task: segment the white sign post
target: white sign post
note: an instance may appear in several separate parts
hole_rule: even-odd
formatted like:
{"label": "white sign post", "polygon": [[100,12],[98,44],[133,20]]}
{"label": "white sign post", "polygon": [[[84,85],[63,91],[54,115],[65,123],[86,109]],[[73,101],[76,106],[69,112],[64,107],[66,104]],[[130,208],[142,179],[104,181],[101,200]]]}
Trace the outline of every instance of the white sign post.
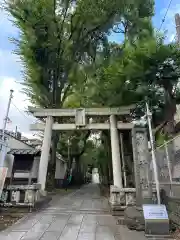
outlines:
{"label": "white sign post", "polygon": [[169,219],[167,211],[165,205],[151,204],[147,205],[143,205],[143,211],[145,222],[145,232],[146,236],[168,236],[169,234]]}
{"label": "white sign post", "polygon": [[1,199],[1,195],[4,187],[5,180],[7,175],[8,168],[4,167],[0,167],[0,197]]}

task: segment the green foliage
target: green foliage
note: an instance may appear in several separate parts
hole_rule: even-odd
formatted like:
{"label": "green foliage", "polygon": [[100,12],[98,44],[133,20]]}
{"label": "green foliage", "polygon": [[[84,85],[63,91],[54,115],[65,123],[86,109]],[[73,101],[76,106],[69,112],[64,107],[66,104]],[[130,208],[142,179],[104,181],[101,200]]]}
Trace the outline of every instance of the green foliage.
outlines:
{"label": "green foliage", "polygon": [[146,39],[146,41],[142,40],[136,41],[136,45],[127,44],[123,50],[124,51],[116,51],[122,47],[120,46],[113,46],[112,52],[117,54],[111,55],[112,57],[108,64],[101,65],[97,68],[95,74],[90,76],[84,87],[84,94],[89,101],[97,106],[117,106],[128,105],[134,103],[140,106],[139,107],[137,112],[139,116],[144,114],[144,104],[148,99],[153,112],[153,118],[155,126],[165,121],[169,121],[174,115],[176,111],[176,99],[179,100],[179,93],[178,80],[180,76],[180,50],[176,45],[172,44],[167,45],[163,43],[163,39],[151,37]]}
{"label": "green foliage", "polygon": [[127,33],[133,38],[142,26],[138,23],[144,19],[153,16],[153,3],[151,0],[141,1],[120,1],[114,0],[110,2],[106,0],[97,1],[93,0],[76,1],[70,0],[19,0],[15,1],[11,0],[7,0],[7,9],[14,18],[14,22],[20,31],[20,38],[16,39],[17,47],[17,53],[21,56],[25,69],[25,86],[24,91],[35,105],[39,105],[45,107],[53,107],[51,106],[61,107],[69,92],[72,84],[71,77],[78,66],[78,63],[91,62],[95,58],[97,50],[102,49],[105,45],[106,53],[108,48],[107,36],[115,24],[121,24],[122,20],[127,22]]}
{"label": "green foliage", "polygon": [[[120,0],[76,0],[7,0],[7,11],[13,16],[14,22],[20,31],[20,36],[15,41],[17,45],[17,53],[21,58],[24,65],[24,92],[35,106],[40,106],[46,108],[106,106],[119,106],[141,101],[144,96],[136,91],[139,84],[137,80],[144,70],[139,61],[141,55],[146,54],[137,43],[153,35],[153,30],[151,22],[151,17],[153,16],[154,4],[154,0],[128,0],[124,1]],[[71,147],[70,151],[71,159],[75,157],[79,158],[85,152],[88,138],[91,132],[80,133],[75,131],[70,134],[65,133],[61,133],[59,140],[59,136],[53,136],[54,148],[53,152],[55,152],[56,146],[59,141],[58,150],[61,154],[67,158],[67,139],[70,139]],[[97,155],[90,160],[97,159],[103,175],[107,169],[109,156],[105,150],[107,146],[102,145],[97,147],[98,149]],[[112,44],[108,42],[108,36],[113,31],[119,31],[123,34],[124,42],[122,45]]]}
{"label": "green foliage", "polygon": [[[130,60],[132,64],[128,65],[127,71],[129,74],[129,78],[136,88],[141,95],[143,100],[149,100],[152,109],[154,114],[153,119],[155,125],[159,125],[163,122],[167,122],[164,127],[164,132],[167,134],[173,134],[174,130],[174,115],[176,112],[176,96],[179,91],[178,82],[180,75],[180,51],[177,45],[171,44],[165,45],[162,39],[151,39],[145,42],[140,42],[134,50],[130,52]],[[131,67],[133,63],[133,69]]]}
{"label": "green foliage", "polygon": [[58,145],[58,150],[60,151],[61,155],[68,159],[68,150],[71,159],[74,158],[78,158],[84,153],[86,145],[86,142],[90,135],[90,131],[81,132],[79,131],[73,131],[68,133],[66,132],[61,132],[60,137],[60,139]]}
{"label": "green foliage", "polygon": [[86,168],[90,165],[94,167],[98,167],[98,163],[97,165],[98,159],[99,145],[96,144],[96,142],[93,142],[95,141],[90,139],[87,141],[87,145],[86,150],[82,156],[81,156],[80,160],[81,162],[84,166]]}
{"label": "green foliage", "polygon": [[116,26],[115,33],[119,29],[121,33],[124,33],[125,37],[125,41],[127,40],[132,43],[138,39],[143,39],[153,34],[153,29],[151,21],[151,18],[154,14],[154,0],[149,0],[145,1],[143,0],[139,0],[137,1],[131,1],[130,5],[124,9],[123,17],[120,22],[120,26]]}
{"label": "green foliage", "polygon": [[109,164],[111,160],[111,156],[108,155],[108,151],[107,151],[109,147],[106,142],[105,140],[106,136],[99,133],[100,134],[96,135],[87,141],[87,145],[85,153],[82,155],[80,159],[81,163],[84,167],[86,169],[89,167],[87,166],[92,166],[93,168],[97,168],[99,169],[99,173],[101,177],[106,176],[110,181],[109,170]]}
{"label": "green foliage", "polygon": [[[67,81],[70,74],[76,67],[77,63],[87,56],[93,57],[92,48],[93,43],[95,48],[100,43],[102,38],[101,31],[102,23],[98,32],[95,30],[95,26],[90,25],[87,34],[85,30],[87,23],[84,22],[84,11],[83,4],[79,3],[73,11],[73,1],[67,1],[41,0],[37,1],[33,0],[23,1],[20,0],[14,1],[9,0],[7,7],[8,10],[14,18],[14,21],[20,31],[20,38],[16,39],[17,47],[17,53],[21,56],[25,69],[25,87],[24,92],[27,93],[33,103],[44,107],[61,106],[66,96],[71,84],[70,79]],[[93,37],[96,31],[96,39],[91,40]],[[82,17],[80,14],[80,8],[83,12]]]}
{"label": "green foliage", "polygon": [[163,133],[158,133],[156,139],[156,145],[157,147],[163,145],[165,141],[169,140],[168,135]]}

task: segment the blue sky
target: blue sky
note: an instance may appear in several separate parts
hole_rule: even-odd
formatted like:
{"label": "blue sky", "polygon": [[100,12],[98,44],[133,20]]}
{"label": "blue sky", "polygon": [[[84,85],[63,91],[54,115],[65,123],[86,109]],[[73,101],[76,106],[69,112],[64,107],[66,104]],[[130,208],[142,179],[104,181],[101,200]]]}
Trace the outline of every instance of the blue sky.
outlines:
{"label": "blue sky", "polygon": [[[23,70],[19,59],[16,55],[13,54],[14,46],[9,40],[9,37],[16,37],[18,33],[17,29],[13,26],[11,21],[8,19],[10,18],[4,11],[0,9],[0,127],[2,126],[3,118],[3,114],[4,116],[9,94],[10,87],[11,88],[15,89],[13,101],[18,108],[23,111],[27,104],[26,98],[20,91],[22,86],[18,82],[23,81],[22,70]],[[13,105],[11,106],[10,117],[12,123],[8,125],[8,129],[15,129],[16,124],[19,130],[23,132],[26,135],[28,135],[29,129],[29,125],[32,121],[32,117],[24,117]],[[175,28],[174,17],[175,13],[180,12],[180,0],[172,0],[172,3],[167,15],[165,22],[163,25],[162,30],[167,31],[167,40],[170,41],[174,38],[175,34]],[[153,19],[154,26],[158,29],[160,26],[164,15],[169,4],[169,0],[156,0],[155,9],[155,15]],[[118,35],[113,34],[111,37],[111,40],[120,41],[121,37]],[[4,0],[0,0],[0,3]]]}

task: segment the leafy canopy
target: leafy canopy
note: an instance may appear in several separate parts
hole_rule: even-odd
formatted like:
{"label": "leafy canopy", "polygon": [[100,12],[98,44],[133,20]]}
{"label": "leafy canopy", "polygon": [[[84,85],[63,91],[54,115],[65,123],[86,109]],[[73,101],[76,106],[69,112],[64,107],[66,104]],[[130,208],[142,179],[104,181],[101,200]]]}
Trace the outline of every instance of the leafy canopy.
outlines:
{"label": "leafy canopy", "polygon": [[24,64],[25,81],[24,82],[24,91],[29,97],[33,104],[45,107],[53,107],[51,106],[61,107],[69,92],[71,92],[73,82],[77,80],[73,76],[75,75],[79,64],[91,63],[95,60],[97,52],[104,52],[105,55],[109,53],[107,36],[110,34],[115,25],[118,26],[126,25],[126,34],[133,39],[137,36],[142,27],[141,23],[153,15],[153,0],[128,0],[124,1],[114,0],[113,1],[103,0],[98,1],[94,0],[37,0],[7,0],[7,9],[14,18],[14,22],[20,30],[20,38],[16,39],[17,48],[17,52],[21,57]]}

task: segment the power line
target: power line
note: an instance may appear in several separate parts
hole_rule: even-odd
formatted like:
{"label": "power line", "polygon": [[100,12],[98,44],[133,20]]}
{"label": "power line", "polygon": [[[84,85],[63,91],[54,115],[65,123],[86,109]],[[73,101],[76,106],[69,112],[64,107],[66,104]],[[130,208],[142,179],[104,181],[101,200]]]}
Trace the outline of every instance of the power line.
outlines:
{"label": "power line", "polygon": [[[39,123],[37,119],[36,118],[32,116],[34,119],[31,119],[29,116],[25,115],[25,113],[16,106],[13,102],[12,100],[11,104],[20,112],[18,113],[22,113],[20,114],[25,117],[29,122],[29,120],[34,122],[31,124],[34,124]],[[41,122],[42,122],[42,121],[41,120]]]}
{"label": "power line", "polygon": [[[24,115],[26,114],[16,106],[13,102],[12,100],[12,104],[19,112],[20,113],[29,121],[29,120],[34,122],[33,123],[33,124],[40,123],[38,122],[43,123],[41,122],[45,123],[44,122],[41,118],[41,120],[36,118],[32,116],[32,117],[31,119],[28,115]],[[33,118],[35,119],[32,119]]]}
{"label": "power line", "polygon": [[[18,111],[20,113],[29,121],[30,119],[32,122],[32,119],[28,118],[28,116],[24,114],[24,112],[19,109],[12,101],[11,103]],[[34,133],[33,136],[40,136],[40,133]],[[34,120],[33,124],[36,124],[37,123],[37,119],[36,121]]]}
{"label": "power line", "polygon": [[173,0],[170,0],[170,1],[165,14],[163,18],[159,29],[158,31],[159,33],[164,23],[166,18],[171,5]]}
{"label": "power line", "polygon": [[18,108],[13,102],[12,100],[12,104],[19,112],[20,113],[29,121],[30,119],[32,122],[32,119],[28,118],[27,114],[26,116],[25,113]]}

